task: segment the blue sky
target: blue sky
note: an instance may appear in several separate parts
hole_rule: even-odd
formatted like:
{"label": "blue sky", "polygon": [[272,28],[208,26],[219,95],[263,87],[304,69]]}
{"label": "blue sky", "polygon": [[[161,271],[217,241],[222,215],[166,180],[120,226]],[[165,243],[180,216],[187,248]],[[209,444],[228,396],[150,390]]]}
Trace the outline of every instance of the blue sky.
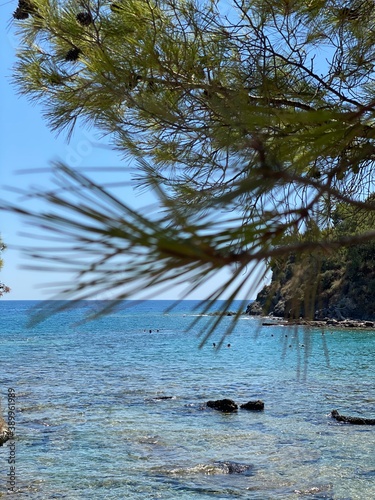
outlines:
{"label": "blue sky", "polygon": [[[55,160],[60,160],[72,167],[91,167],[122,166],[120,155],[103,146],[94,130],[77,129],[68,144],[64,135],[57,136],[49,130],[46,122],[42,117],[42,109],[37,105],[30,103],[26,97],[17,95],[17,90],[11,82],[12,68],[18,43],[11,26],[10,20],[17,3],[14,1],[0,4],[0,43],[2,48],[0,62],[0,102],[1,106],[0,123],[0,195],[2,199],[18,199],[6,186],[28,188],[35,186],[48,187],[50,181],[49,174],[45,172],[33,173],[25,173],[20,171],[45,168]],[[21,250],[36,242],[30,238],[22,237],[21,232],[27,230],[22,219],[9,213],[0,212],[0,233],[8,248],[3,254],[4,265],[0,275],[0,280],[12,288],[12,292],[4,296],[2,300],[33,300],[50,298],[51,294],[43,284],[61,280],[61,274],[44,273],[22,269],[27,262]],[[150,194],[141,195],[129,186],[125,194],[127,202],[133,207],[140,207],[150,204]],[[156,294],[157,299],[177,299],[180,290],[171,284],[170,290],[162,295]],[[210,282],[189,298],[203,298],[209,294],[215,284]],[[220,284],[228,273],[224,272],[215,278],[215,282]]]}

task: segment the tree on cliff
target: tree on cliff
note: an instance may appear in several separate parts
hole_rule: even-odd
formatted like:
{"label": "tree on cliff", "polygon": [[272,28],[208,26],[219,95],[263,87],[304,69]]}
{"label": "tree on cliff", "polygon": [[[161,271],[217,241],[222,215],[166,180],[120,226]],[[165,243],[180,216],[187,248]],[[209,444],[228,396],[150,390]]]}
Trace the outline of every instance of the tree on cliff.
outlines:
{"label": "tree on cliff", "polygon": [[20,44],[14,76],[20,92],[43,105],[51,129],[70,135],[78,123],[93,125],[107,135],[123,156],[135,160],[134,180],[158,193],[162,209],[159,214],[145,215],[137,213],[103,187],[64,165],[57,165],[56,177],[60,190],[36,194],[49,202],[45,213],[31,214],[19,207],[13,208],[58,234],[59,254],[35,252],[34,257],[50,258],[54,266],[61,264],[77,271],[79,279],[64,290],[69,297],[82,298],[109,289],[116,298],[130,297],[135,290],[157,284],[168,285],[171,278],[185,284],[189,292],[218,270],[229,265],[233,276],[209,297],[215,299],[237,279],[231,301],[241,289],[245,295],[264,273],[261,263],[295,253],[329,251],[375,239],[374,227],[353,234],[331,232],[332,214],[338,204],[374,212],[375,204],[366,200],[373,186],[375,83],[374,77],[375,5],[373,1],[295,0],[232,0],[228,2],[181,0],[20,0],[14,13]]}
{"label": "tree on cliff", "polygon": [[[2,297],[4,293],[8,293],[10,290],[10,288],[0,281],[0,297]],[[1,256],[1,252],[5,249],[5,245],[2,242],[0,237],[0,254]],[[0,271],[3,265],[3,261],[1,257],[0,258]]]}

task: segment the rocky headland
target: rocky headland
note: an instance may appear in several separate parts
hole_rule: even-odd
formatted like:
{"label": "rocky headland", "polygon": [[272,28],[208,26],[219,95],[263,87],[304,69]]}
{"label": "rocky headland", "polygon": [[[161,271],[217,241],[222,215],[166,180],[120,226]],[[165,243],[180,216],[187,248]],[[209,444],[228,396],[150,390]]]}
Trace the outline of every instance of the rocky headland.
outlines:
{"label": "rocky headland", "polygon": [[299,324],[329,325],[353,328],[375,328],[375,243],[370,242],[353,248],[344,248],[337,252],[329,254],[296,256],[292,255],[282,260],[274,261],[271,266],[272,272],[271,284],[265,286],[258,294],[255,301],[248,305],[246,314],[261,316],[268,316]]}

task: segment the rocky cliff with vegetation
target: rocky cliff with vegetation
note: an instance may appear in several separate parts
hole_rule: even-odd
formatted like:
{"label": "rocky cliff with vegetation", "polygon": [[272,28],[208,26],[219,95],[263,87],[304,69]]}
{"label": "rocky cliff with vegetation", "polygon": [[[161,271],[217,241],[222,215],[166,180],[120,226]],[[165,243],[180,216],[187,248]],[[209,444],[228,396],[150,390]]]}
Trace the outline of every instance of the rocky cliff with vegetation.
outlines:
{"label": "rocky cliff with vegetation", "polygon": [[[341,320],[346,319],[375,320],[375,242],[370,240],[359,245],[342,248],[326,253],[323,247],[320,254],[291,255],[286,259],[272,261],[272,283],[264,287],[258,295],[255,302],[249,305],[247,312],[251,314],[271,314],[276,317],[316,319],[331,318]],[[375,221],[372,213],[360,208],[340,206],[336,209],[332,218],[332,226],[325,230],[327,234],[338,233],[350,236],[358,231],[374,231]],[[313,229],[309,228],[304,237],[312,237]],[[367,202],[372,203],[375,198],[373,195]]]}

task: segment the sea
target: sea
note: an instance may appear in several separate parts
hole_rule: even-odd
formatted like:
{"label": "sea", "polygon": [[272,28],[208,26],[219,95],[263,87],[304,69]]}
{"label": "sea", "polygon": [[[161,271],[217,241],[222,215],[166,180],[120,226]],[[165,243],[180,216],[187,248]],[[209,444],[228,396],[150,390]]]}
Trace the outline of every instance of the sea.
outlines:
{"label": "sea", "polygon": [[[330,416],[333,409],[344,415],[375,418],[375,330],[301,327],[265,324],[265,319],[241,315],[234,324],[234,316],[220,314],[225,303],[213,302],[210,313],[197,301],[181,301],[172,308],[172,301],[121,301],[105,316],[96,315],[106,303],[98,301],[72,302],[66,310],[48,316],[42,322],[29,326],[36,308],[45,305],[39,302],[2,300],[0,304],[0,328],[1,412],[6,422],[14,416],[14,436],[0,448],[0,498],[29,499],[237,500],[242,499],[375,500],[375,426],[340,423]],[[230,399],[240,406],[236,412],[226,413],[207,407],[207,400]],[[239,408],[243,403],[257,400],[264,401],[264,411],[250,411]]]}

